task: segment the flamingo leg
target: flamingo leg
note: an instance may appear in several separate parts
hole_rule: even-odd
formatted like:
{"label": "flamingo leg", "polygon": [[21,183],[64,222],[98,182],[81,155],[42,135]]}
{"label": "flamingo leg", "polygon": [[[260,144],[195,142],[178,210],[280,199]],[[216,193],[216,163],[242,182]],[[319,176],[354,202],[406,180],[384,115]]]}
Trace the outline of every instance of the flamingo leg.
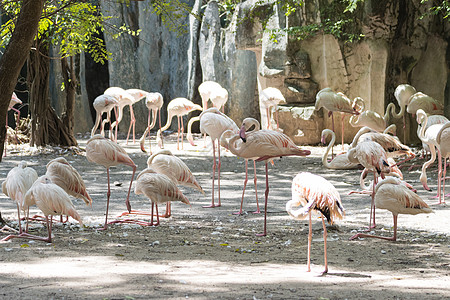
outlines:
{"label": "flamingo leg", "polygon": [[[52,223],[51,221],[49,223],[49,218],[46,216],[45,215],[48,232],[48,237],[46,238],[34,235],[28,234],[27,232],[23,232],[18,235],[9,235],[6,237],[0,240],[1,241],[7,241],[13,238],[23,238],[33,240],[46,241],[44,242],[51,243],[52,241],[51,235],[52,229]],[[50,216],[50,220],[51,220],[52,220],[52,216]]]}
{"label": "flamingo leg", "polygon": [[208,206],[203,206],[203,208],[212,208],[216,207],[214,204],[214,190],[215,172],[216,168],[217,164],[216,165],[215,148],[215,141],[213,140],[212,139],[213,157],[213,168],[212,185],[212,204]]}
{"label": "flamingo leg", "polygon": [[184,137],[184,122],[182,117],[180,115],[181,129],[181,149],[184,150],[184,145],[183,147],[184,143],[183,141]]}
{"label": "flamingo leg", "polygon": [[311,251],[312,233],[312,225],[311,216],[311,212],[309,212],[309,224],[308,241],[307,259],[307,272],[310,272],[311,270],[310,263]]}
{"label": "flamingo leg", "polygon": [[323,273],[324,274],[328,273],[327,255],[327,231],[323,215],[321,215],[323,228],[323,232],[324,246],[324,259],[325,269]]}
{"label": "flamingo leg", "polygon": [[180,128],[180,116],[177,116],[178,127],[177,130],[177,150],[179,150],[179,144]]}
{"label": "flamingo leg", "polygon": [[256,166],[256,162],[254,159],[253,163],[254,161],[254,180],[255,190],[256,200],[257,210],[252,213],[260,213],[259,203],[258,199],[257,186],[257,181]]}
{"label": "flamingo leg", "polygon": [[131,206],[129,200],[129,198],[131,190],[132,184],[135,174],[136,170],[136,166],[131,167],[133,168],[132,178],[131,179],[129,188],[126,201],[126,204],[128,212],[132,211],[131,210]]}
{"label": "flamingo leg", "polygon": [[342,152],[344,152],[344,122],[345,114],[343,113],[341,113],[341,138]]}
{"label": "flamingo leg", "polygon": [[[442,177],[443,182],[442,185],[442,203],[446,204],[445,203],[445,184],[446,174],[447,158],[444,158],[444,169]],[[439,201],[439,204],[441,204],[441,201]]]}
{"label": "flamingo leg", "polygon": [[20,210],[18,202],[16,205],[17,205],[18,218],[19,234],[23,233],[22,232],[21,220],[20,215]]}
{"label": "flamingo leg", "polygon": [[269,190],[268,171],[268,164],[266,160],[265,162],[266,180],[265,200],[264,219],[264,229],[262,234],[257,234],[257,236],[266,236],[267,232],[266,228],[267,218],[267,210],[268,198]]}
{"label": "flamingo leg", "polygon": [[[328,118],[329,117],[331,116],[332,120],[332,131],[335,132],[334,121],[334,116],[332,111],[331,110],[328,114]],[[334,156],[334,144],[333,147],[331,149],[332,154],[331,159],[332,160]]]}
{"label": "flamingo leg", "polygon": [[[148,121],[148,130],[149,146],[149,151],[150,155],[152,153],[151,148],[151,142],[150,127],[150,121],[151,111],[149,108]],[[154,120],[154,115],[152,115],[152,124]]]}
{"label": "flamingo leg", "polygon": [[267,127],[267,129],[271,129],[271,120],[270,107],[267,107],[266,110],[268,122]]}
{"label": "flamingo leg", "polygon": [[248,180],[248,159],[245,159],[245,177],[243,190],[242,195],[240,208],[239,212],[236,212],[232,214],[241,215],[243,211],[242,209],[243,207],[243,203],[245,191]]}
{"label": "flamingo leg", "polygon": [[220,142],[218,141],[218,159],[218,205],[216,206],[220,207],[221,205],[220,187],[220,180],[221,166],[221,162],[220,147]]}
{"label": "flamingo leg", "polygon": [[110,193],[110,181],[109,168],[107,168],[107,176],[108,180],[107,181],[108,185],[107,198],[106,212],[105,223],[103,229],[99,229],[101,230],[105,230],[107,229],[108,221],[107,223],[108,218],[109,204],[111,191]]}
{"label": "flamingo leg", "polygon": [[439,200],[439,205],[441,202],[441,198],[442,200],[441,193],[441,187],[442,169],[442,157],[441,152],[439,149],[437,150],[438,156],[438,191],[437,196]]}
{"label": "flamingo leg", "polygon": [[361,233],[356,234],[349,238],[349,240],[353,240],[357,238],[375,238],[392,241],[396,241],[397,237],[397,215],[394,215],[393,213],[393,218],[394,226],[393,231],[394,229],[394,234],[392,237],[388,237],[378,236]]}
{"label": "flamingo leg", "polygon": [[131,129],[133,126],[133,143],[135,143],[135,117],[133,109],[133,107],[130,103],[129,107],[130,109],[130,125],[129,127],[127,136],[126,143],[128,146],[128,142]]}
{"label": "flamingo leg", "polygon": [[171,215],[171,203],[170,201],[166,203],[166,210],[165,214],[159,216],[165,218],[169,218]]}
{"label": "flamingo leg", "polygon": [[374,200],[375,192],[375,188],[377,184],[377,174],[378,173],[374,172],[374,180],[372,188],[371,199],[371,208],[370,212],[369,225],[368,230],[369,230],[376,227],[375,220],[375,205]]}

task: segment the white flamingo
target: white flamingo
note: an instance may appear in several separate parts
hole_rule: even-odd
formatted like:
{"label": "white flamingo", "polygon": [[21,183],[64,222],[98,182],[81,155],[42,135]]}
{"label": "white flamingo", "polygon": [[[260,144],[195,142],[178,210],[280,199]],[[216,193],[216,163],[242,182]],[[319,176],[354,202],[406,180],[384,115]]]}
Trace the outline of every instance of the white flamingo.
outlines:
{"label": "white flamingo", "polygon": [[126,143],[128,144],[128,141],[130,133],[131,128],[133,128],[133,143],[135,143],[135,118],[133,109],[133,105],[141,100],[147,96],[148,92],[145,91],[140,89],[126,89],[125,92],[132,96],[134,100],[132,104],[130,106],[130,123],[128,131]]}
{"label": "white flamingo", "polygon": [[[97,96],[93,103],[93,106],[96,111],[96,120],[91,132],[91,137],[94,136],[97,129],[101,122],[101,134],[104,136],[104,124],[108,122],[110,123],[110,130],[109,135],[110,139],[112,138],[111,115],[111,111],[113,108],[117,118],[117,112],[116,110],[118,106],[118,102],[114,96],[104,95]],[[106,119],[102,121],[102,116],[105,112],[107,115]]]}
{"label": "white flamingo", "polygon": [[359,163],[354,163],[349,161],[347,154],[341,154],[334,157],[329,163],[327,158],[329,153],[335,142],[336,138],[335,134],[332,130],[328,129],[324,129],[322,132],[321,140],[324,145],[327,137],[331,135],[331,140],[327,147],[327,148],[322,158],[322,163],[326,168],[333,169],[355,169],[359,167]]}
{"label": "white flamingo", "polygon": [[[156,116],[158,112],[159,130],[161,130],[161,109],[163,105],[163,96],[157,92],[152,93],[147,93],[145,103],[147,107],[149,112],[148,119],[148,125],[140,140],[140,147],[143,152],[146,152],[144,144],[145,143],[145,139],[148,133],[149,138],[150,152],[151,153],[150,130],[155,127],[156,121]],[[151,117],[151,123],[149,122]]]}

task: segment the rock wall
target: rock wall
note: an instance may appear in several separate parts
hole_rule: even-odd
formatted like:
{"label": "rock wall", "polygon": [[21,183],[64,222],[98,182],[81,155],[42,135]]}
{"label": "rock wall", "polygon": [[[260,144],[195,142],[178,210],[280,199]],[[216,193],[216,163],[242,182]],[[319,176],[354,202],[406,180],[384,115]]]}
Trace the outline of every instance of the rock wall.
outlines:
{"label": "rock wall", "polygon": [[[165,27],[158,16],[150,12],[148,1],[132,1],[129,6],[109,1],[101,1],[104,13],[120,17],[113,22],[120,26],[123,22],[136,29],[142,29],[138,38],[123,35],[116,41],[105,35],[107,48],[113,55],[113,60],[108,63],[110,85],[162,92],[166,104],[175,97],[186,97],[200,104],[197,88],[202,81],[215,80],[229,90],[229,101],[225,110],[238,124],[245,116],[259,117],[265,127],[265,111],[259,111],[257,79],[263,88],[269,86],[280,88],[288,103],[280,108],[280,127],[298,143],[307,144],[319,143],[321,129],[332,127],[326,113],[312,109],[317,91],[325,87],[344,92],[351,98],[359,96],[365,100],[367,108],[382,114],[388,103],[396,102],[392,93],[398,84],[410,83],[418,90],[430,95],[446,104],[450,98],[448,53],[449,23],[434,15],[419,19],[431,4],[415,1],[365,1],[360,11],[361,27],[365,37],[360,43],[345,43],[328,34],[319,34],[302,41],[289,38],[286,34],[277,34],[275,43],[270,37],[270,33],[262,30],[262,23],[266,24],[268,29],[279,29],[289,25],[303,25],[321,22],[321,15],[318,9],[329,3],[321,0],[310,1],[287,18],[279,6],[270,1],[247,0],[237,6],[230,24],[225,27],[220,17],[218,3],[211,0],[201,12],[201,1],[186,1],[194,13],[204,12],[201,20],[188,15],[180,21],[188,25],[188,32],[179,36]],[[143,131],[147,121],[147,111],[143,101],[135,105],[137,132]],[[408,115],[407,122],[409,130],[406,137],[410,142],[415,142],[415,120]],[[126,107],[123,122],[120,131],[128,130],[129,115]],[[349,126],[344,140],[349,142],[357,130]],[[257,12],[252,20],[244,18],[250,11]],[[400,125],[400,120],[390,120]],[[340,129],[336,138],[340,140]],[[94,101],[91,94],[88,101]],[[167,118],[164,110],[163,121]],[[400,129],[398,133],[403,140]]]}

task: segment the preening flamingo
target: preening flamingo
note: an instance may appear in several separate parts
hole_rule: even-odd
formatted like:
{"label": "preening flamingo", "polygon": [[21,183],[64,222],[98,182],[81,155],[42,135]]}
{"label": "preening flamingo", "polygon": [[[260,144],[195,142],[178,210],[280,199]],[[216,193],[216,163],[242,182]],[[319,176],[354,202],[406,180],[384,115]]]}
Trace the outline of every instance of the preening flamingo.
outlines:
{"label": "preening flamingo", "polygon": [[197,110],[203,110],[201,106],[197,104],[195,104],[191,101],[185,98],[180,97],[174,99],[168,104],[167,109],[168,115],[167,122],[162,128],[158,130],[156,139],[158,144],[160,148],[163,148],[163,141],[161,135],[162,131],[166,130],[170,127],[173,117],[177,116],[178,123],[177,140],[177,150],[179,150],[180,127],[181,129],[181,145],[183,150],[183,137],[184,127],[183,123],[182,116],[186,115],[191,112]]}
{"label": "preening flamingo", "polygon": [[335,142],[336,138],[335,134],[332,130],[328,129],[323,129],[321,137],[321,141],[324,145],[327,137],[331,135],[331,140],[327,147],[327,148],[322,158],[322,163],[326,168],[333,169],[355,169],[359,167],[359,163],[354,163],[349,161],[347,154],[341,154],[334,157],[329,163],[327,158],[329,153]]}
{"label": "preening flamingo", "polygon": [[[212,200],[211,205],[203,207],[207,208],[221,207],[220,189],[220,170],[221,166],[220,153],[220,143],[219,138],[225,131],[229,129],[237,133],[239,129],[233,120],[221,112],[215,107],[208,109],[201,113],[199,117],[200,121],[200,132],[209,135],[211,139],[213,155],[213,163],[212,170],[213,168],[212,183]],[[218,174],[218,206],[214,202],[214,195],[215,193],[214,188],[215,174],[217,168]],[[217,145],[218,159],[218,164],[216,161],[216,140],[218,141]]]}
{"label": "preening flamingo", "polygon": [[258,86],[259,100],[259,104],[262,108],[266,110],[267,118],[267,129],[272,129],[272,108],[274,109],[276,118],[277,129],[279,129],[278,113],[277,106],[280,104],[285,104],[286,102],[285,98],[279,89],[273,87],[269,87],[262,89],[259,79],[257,81]]}
{"label": "preening flamingo", "polygon": [[360,114],[351,116],[349,122],[351,126],[356,127],[362,127],[366,126],[378,132],[382,132],[389,126],[388,121],[389,123],[389,117],[391,112],[395,115],[395,107],[394,103],[390,103],[387,107],[384,116],[382,116],[376,112],[371,110],[364,110],[364,102],[361,97],[356,97],[362,100],[355,100],[356,102],[361,103]]}
{"label": "preening flamingo", "polygon": [[133,105],[138,102],[142,99],[147,96],[148,92],[145,91],[140,89],[126,89],[125,92],[126,92],[133,97],[133,102],[130,106],[130,125],[128,131],[126,143],[128,144],[128,141],[130,133],[131,127],[133,127],[133,143],[135,143],[135,118],[133,109]]}
{"label": "preening flamingo", "polygon": [[414,116],[419,108],[431,115],[443,115],[443,106],[440,102],[433,98],[421,92],[418,92],[410,97],[408,106],[406,111]]}
{"label": "preening flamingo", "polygon": [[350,162],[358,162],[368,171],[373,173],[374,177],[373,191],[371,197],[372,199],[371,204],[371,208],[369,222],[369,229],[375,227],[375,210],[374,201],[375,187],[377,183],[377,179],[379,174],[383,179],[385,176],[385,174],[390,173],[390,167],[388,162],[387,155],[385,151],[381,145],[374,141],[366,140],[368,141],[359,142],[355,147],[350,149],[347,154]]}
{"label": "preening flamingo", "polygon": [[[137,176],[135,188],[135,195],[143,194],[151,200],[152,204],[151,215],[151,219],[150,226],[155,226],[159,225],[159,221],[158,208],[157,204],[172,201],[180,201],[190,205],[189,201],[178,188],[174,182],[167,176],[163,174],[158,173],[150,168],[145,169]],[[157,220],[155,224],[153,221],[153,214],[155,203],[156,205],[156,212]]]}
{"label": "preening flamingo", "polygon": [[396,88],[394,92],[394,96],[396,99],[400,109],[399,113],[396,113],[394,109],[392,112],[394,118],[398,118],[402,117],[403,119],[403,136],[405,140],[406,134],[406,130],[405,132],[406,124],[406,120],[405,115],[406,107],[409,103],[409,101],[412,95],[416,93],[416,89],[412,86],[408,84],[401,84],[396,87]]}
{"label": "preening flamingo", "polygon": [[421,213],[430,213],[433,211],[429,207],[419,196],[404,185],[400,179],[393,177],[387,177],[386,179],[382,180],[376,185],[375,192],[375,204],[376,208],[389,210],[393,214],[394,232],[393,237],[385,237],[359,233],[351,237],[350,240],[367,237],[368,238],[376,238],[394,241],[396,241],[397,235],[397,220],[398,214],[410,214],[415,215]]}
{"label": "preening flamingo", "polygon": [[[117,136],[118,126],[121,121],[123,117],[123,108],[128,105],[130,110],[130,125],[128,133],[129,136],[130,131],[132,124],[134,127],[135,119],[132,105],[137,102],[134,97],[123,89],[119,87],[111,87],[106,89],[104,93],[106,95],[113,96],[118,102],[118,115],[116,119],[112,124],[112,130],[114,127],[116,132],[115,141],[117,141]],[[134,141],[134,134],[133,136],[133,143]],[[127,138],[127,144],[128,142],[128,136]],[[133,131],[134,133],[134,128]]]}
{"label": "preening flamingo", "polygon": [[10,235],[4,238],[2,241],[6,241],[13,238],[23,238],[44,241],[50,243],[52,242],[52,215],[65,215],[70,216],[76,220],[82,225],[82,221],[80,216],[73,205],[67,193],[60,187],[52,182],[48,176],[45,175],[38,178],[33,184],[26,194],[24,200],[24,206],[28,207],[34,204],[42,211],[45,216],[48,230],[48,236],[47,238],[29,234],[24,232],[18,235]]}
{"label": "preening flamingo", "polygon": [[240,136],[243,142],[238,144],[230,142],[229,145],[229,150],[236,155],[242,157],[257,157],[256,161],[265,161],[266,182],[265,199],[264,228],[263,234],[257,234],[264,237],[267,233],[266,227],[267,221],[267,209],[269,189],[268,170],[268,161],[269,161],[276,157],[289,156],[306,156],[312,153],[308,150],[304,150],[295,145],[295,143],[286,135],[277,131],[271,130],[263,130],[253,131],[247,134],[245,125],[243,125],[240,130]]}
{"label": "preening flamingo", "polygon": [[[311,215],[313,211],[320,212],[323,227],[324,249],[324,261],[325,269],[323,273],[328,273],[327,254],[327,232],[324,217],[327,219],[328,223],[333,224],[336,219],[342,219],[345,213],[340,197],[339,193],[335,187],[327,180],[320,176],[306,172],[301,172],[294,177],[292,184],[292,199],[286,203],[286,210],[290,216],[297,220],[304,220],[308,215],[309,219],[308,250],[307,255],[307,271],[311,272],[310,263],[310,259],[312,236],[312,226]],[[298,209],[295,208],[302,205],[302,208]]]}
{"label": "preening flamingo", "polygon": [[[242,195],[240,208],[239,212],[232,214],[237,214],[241,215],[243,212],[243,203],[246,187],[248,180],[248,160],[251,159],[253,160],[254,168],[254,180],[256,201],[257,209],[254,213],[260,213],[258,197],[257,188],[256,162],[257,157],[253,156],[251,157],[241,157],[245,159],[245,174],[244,185]],[[227,149],[230,149],[230,143],[234,144],[233,148],[239,148],[238,144],[243,143],[238,133],[231,130],[226,130],[222,135],[220,139],[220,144]],[[260,130],[260,123],[256,119],[252,118],[247,118],[243,120],[243,121],[241,126],[245,128],[246,131],[254,127],[254,129],[246,134],[248,134],[254,131]],[[237,153],[230,151],[237,156],[239,156]]]}
{"label": "preening flamingo", "polygon": [[2,192],[7,196],[11,198],[16,204],[17,208],[19,229],[19,233],[22,233],[21,219],[20,215],[20,211],[28,210],[28,207],[24,206],[24,198],[26,193],[31,187],[33,183],[37,180],[38,176],[36,171],[32,168],[27,166],[27,161],[21,161],[18,166],[13,168],[9,171],[5,180],[2,184]]}
{"label": "preening flamingo", "polygon": [[136,166],[132,160],[121,146],[116,143],[112,141],[107,139],[100,135],[96,135],[87,141],[86,148],[86,158],[91,162],[101,165],[105,167],[107,171],[108,185],[107,200],[105,224],[103,229],[106,230],[107,228],[107,224],[110,195],[110,181],[109,170],[111,166],[122,164],[132,167],[133,171],[126,201],[126,205],[129,212],[131,211],[131,206],[129,202],[129,198],[132,184],[133,180],[136,170]]}
{"label": "preening flamingo", "polygon": [[[144,144],[145,143],[145,139],[148,133],[150,149],[149,153],[153,153],[151,151],[150,130],[155,127],[156,121],[156,116],[158,112],[159,130],[161,130],[161,108],[163,105],[163,96],[157,92],[153,93],[147,93],[145,103],[148,109],[149,114],[148,117],[148,125],[140,140],[140,147],[143,152],[146,152]],[[151,118],[151,123],[149,122]]]}
{"label": "preening flamingo", "polygon": [[319,110],[321,107],[326,108],[329,112],[329,114],[332,118],[332,129],[335,133],[334,125],[334,121],[333,112],[341,112],[341,124],[342,146],[344,143],[344,121],[345,113],[356,115],[358,115],[360,108],[363,105],[357,102],[362,98],[357,97],[353,102],[347,97],[343,94],[334,92],[331,88],[324,88],[317,93],[316,98],[315,106],[315,110]]}
{"label": "preening flamingo", "polygon": [[59,157],[52,160],[48,163],[46,167],[47,169],[46,174],[51,181],[55,184],[59,186],[68,194],[74,197],[82,200],[88,205],[92,205],[92,199],[89,194],[86,188],[84,181],[81,176],[75,168],[69,164],[69,162],[63,157]]}
{"label": "preening flamingo", "polygon": [[[93,106],[96,111],[96,120],[91,132],[91,137],[94,136],[97,129],[100,125],[101,135],[104,135],[104,124],[109,121],[110,125],[110,130],[109,135],[110,139],[112,138],[111,113],[113,108],[117,118],[117,112],[116,110],[118,106],[118,102],[114,96],[104,95],[97,96],[93,103]],[[102,118],[103,113],[107,113],[107,118],[101,122]]]}
{"label": "preening flamingo", "polygon": [[[201,83],[198,88],[199,93],[202,100],[202,110],[205,111],[208,107],[208,102],[212,97],[212,95],[216,94],[216,95],[221,93],[224,94],[224,92],[220,90],[224,88],[218,83],[213,81],[206,81],[202,83]],[[226,99],[228,99],[228,91],[226,94]],[[217,108],[220,110],[220,107]]]}

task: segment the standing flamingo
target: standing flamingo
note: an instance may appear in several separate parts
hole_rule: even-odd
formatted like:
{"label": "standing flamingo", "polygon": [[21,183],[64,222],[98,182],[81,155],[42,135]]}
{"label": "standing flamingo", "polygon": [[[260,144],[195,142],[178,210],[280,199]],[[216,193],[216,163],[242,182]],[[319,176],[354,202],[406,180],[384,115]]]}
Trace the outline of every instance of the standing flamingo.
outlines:
{"label": "standing flamingo", "polygon": [[[331,225],[335,219],[342,219],[345,213],[340,197],[339,193],[335,187],[327,180],[320,176],[306,172],[301,172],[294,177],[292,184],[292,199],[286,203],[286,210],[290,216],[297,220],[302,220],[309,216],[308,252],[307,253],[307,271],[311,272],[310,263],[310,259],[312,236],[312,228],[311,215],[313,211],[320,212],[323,226],[324,250],[324,261],[325,267],[324,274],[328,273],[327,254],[327,232],[324,216]],[[294,209],[301,205],[302,209]]]}
{"label": "standing flamingo", "polygon": [[359,162],[368,171],[373,172],[374,178],[373,182],[374,182],[373,186],[370,216],[369,221],[369,228],[375,228],[375,208],[374,203],[375,187],[377,183],[377,178],[379,174],[383,179],[386,173],[390,173],[390,167],[388,162],[387,155],[385,151],[381,145],[374,141],[366,140],[368,141],[359,142],[355,148],[351,148],[347,154],[350,162]]}
{"label": "standing flamingo", "polygon": [[392,113],[395,118],[399,118],[402,117],[403,119],[403,134],[404,140],[406,137],[406,119],[405,115],[406,107],[409,103],[409,101],[412,95],[416,93],[416,89],[412,86],[408,84],[401,84],[396,87],[396,88],[394,92],[394,96],[396,99],[400,109],[399,113],[396,113],[395,110],[392,110]]}
{"label": "standing flamingo", "polygon": [[[163,105],[163,96],[157,92],[152,93],[147,93],[145,103],[147,107],[149,112],[148,119],[148,125],[140,140],[140,145],[141,151],[146,152],[144,144],[145,143],[145,139],[148,133],[149,138],[150,150],[150,154],[151,152],[150,130],[155,126],[156,122],[156,116],[158,112],[159,126],[159,130],[161,130],[161,108]],[[151,117],[151,123],[149,122]]]}
{"label": "standing flamingo", "polygon": [[[97,97],[93,102],[93,106],[97,113],[96,118],[95,124],[91,132],[91,137],[94,136],[97,129],[101,122],[101,130],[101,135],[104,135],[104,124],[109,121],[110,124],[110,130],[109,135],[110,139],[112,136],[111,117],[110,119],[111,111],[113,108],[117,118],[117,113],[116,109],[118,105],[118,102],[113,96],[105,95],[104,94]],[[102,121],[102,116],[105,112],[107,115],[106,119]]]}
{"label": "standing flamingo", "polygon": [[132,96],[133,100],[133,103],[129,106],[130,108],[130,123],[128,131],[126,143],[128,144],[128,141],[131,129],[133,126],[133,143],[135,143],[135,118],[133,109],[133,105],[138,102],[142,99],[147,96],[148,92],[145,91],[140,89],[126,89],[125,92]]}
{"label": "standing flamingo", "polygon": [[107,230],[107,224],[110,195],[110,181],[109,170],[111,166],[115,166],[119,164],[123,164],[132,167],[133,171],[126,201],[126,205],[129,212],[131,211],[131,206],[129,202],[129,198],[132,184],[133,180],[136,170],[136,166],[132,160],[128,155],[124,149],[116,143],[112,141],[107,139],[100,135],[96,135],[87,141],[86,148],[86,156],[88,161],[104,166],[107,170],[108,183],[107,202],[105,224],[103,230]]}
{"label": "standing flamingo", "polygon": [[[150,226],[159,226],[159,219],[158,208],[157,204],[172,201],[180,201],[190,205],[189,201],[178,188],[174,182],[167,176],[163,174],[156,173],[152,168],[145,169],[137,176],[135,190],[135,194],[143,194],[150,199],[152,203],[151,218]],[[156,205],[156,211],[157,221],[155,224],[153,221],[153,214],[155,203]]]}
{"label": "standing flamingo", "polygon": [[341,112],[341,122],[342,148],[344,143],[344,121],[345,113],[356,115],[358,116],[361,104],[360,105],[357,101],[362,98],[356,97],[355,101],[351,102],[350,99],[343,94],[334,92],[331,88],[324,88],[317,93],[316,98],[315,106],[315,110],[318,110],[323,107],[329,111],[328,115],[332,117],[332,129],[335,133],[334,125],[334,121],[333,112]]}
{"label": "standing flamingo", "polygon": [[52,243],[52,215],[66,215],[70,216],[82,224],[82,221],[80,216],[73,205],[67,193],[60,187],[52,182],[48,176],[45,175],[38,178],[27,192],[24,199],[24,206],[29,207],[35,203],[45,216],[48,230],[48,237],[46,238],[30,234],[23,232],[18,235],[10,235],[1,240],[6,241],[13,238],[23,238],[44,241],[48,243]]}
{"label": "standing flamingo", "polygon": [[277,128],[279,130],[278,111],[277,106],[280,104],[285,104],[286,102],[285,98],[279,89],[273,87],[269,87],[262,89],[259,79],[258,81],[257,79],[259,98],[259,104],[262,108],[266,110],[267,116],[267,129],[272,129],[272,107],[275,111]]}
{"label": "standing flamingo", "polygon": [[[115,128],[116,132],[115,141],[117,141],[117,136],[118,126],[121,121],[123,117],[123,108],[128,105],[129,106],[131,119],[128,134],[129,135],[132,124],[134,127],[135,119],[132,105],[136,102],[135,98],[130,94],[123,89],[119,87],[111,87],[106,89],[104,93],[106,95],[113,96],[118,102],[118,115],[116,119],[112,124],[112,129]],[[127,140],[128,143],[128,137]],[[134,138],[133,141],[134,143]]]}
{"label": "standing flamingo", "polygon": [[184,127],[183,123],[182,116],[186,115],[191,112],[197,110],[202,110],[202,107],[185,98],[180,97],[174,99],[168,104],[167,109],[168,115],[167,122],[164,127],[158,130],[157,135],[157,142],[160,148],[163,148],[163,141],[161,135],[162,131],[166,130],[170,127],[172,120],[173,116],[177,116],[178,123],[177,140],[177,150],[179,150],[180,129],[181,127],[181,145],[183,150],[183,137]]}
{"label": "standing flamingo", "polygon": [[348,160],[348,156],[346,154],[342,154],[338,155],[335,157],[329,162],[328,162],[327,158],[331,148],[332,148],[335,142],[336,137],[334,132],[332,130],[328,129],[324,129],[322,132],[321,139],[322,143],[325,144],[326,137],[331,135],[331,140],[324,154],[323,153],[322,162],[323,166],[330,169],[341,169],[339,170],[348,169],[354,169],[358,168],[359,164],[360,163],[355,163],[351,162]]}
{"label": "standing flamingo", "polygon": [[286,135],[277,131],[271,130],[263,130],[253,131],[247,134],[245,131],[246,127],[243,125],[240,130],[239,135],[243,142],[236,145],[231,139],[229,145],[229,150],[236,155],[242,157],[257,157],[256,161],[264,161],[265,163],[266,182],[265,199],[264,229],[262,234],[257,234],[264,237],[267,233],[266,227],[267,221],[268,196],[269,192],[268,167],[268,161],[269,161],[276,157],[289,156],[306,156],[312,153],[308,150],[304,150],[295,145],[293,141]]}
{"label": "standing flamingo", "polygon": [[[205,81],[199,85],[198,90],[202,100],[202,110],[205,111],[208,107],[208,102],[212,97],[212,95],[216,94],[216,95],[221,93],[224,94],[224,92],[220,90],[224,88],[218,83],[213,81]],[[226,100],[228,97],[228,92],[224,89],[226,93]],[[220,107],[217,108],[220,110]]]}
{"label": "standing flamingo", "polygon": [[421,213],[430,213],[433,211],[429,207],[421,198],[402,183],[402,181],[397,178],[389,177],[377,183],[375,190],[375,206],[380,209],[386,209],[393,213],[394,232],[393,237],[385,237],[359,233],[351,237],[350,240],[358,238],[377,238],[387,240],[396,241],[397,235],[397,220],[398,214],[410,214],[415,215]]}
{"label": "standing flamingo", "polygon": [[443,113],[443,106],[440,102],[433,98],[421,92],[416,93],[410,97],[408,106],[407,107],[407,112],[413,115],[413,117],[416,113],[418,109],[422,109],[426,113],[433,115],[442,115]]}
{"label": "standing flamingo", "polygon": [[[210,206],[203,206],[207,208],[221,207],[220,186],[220,171],[221,167],[220,150],[220,143],[219,139],[223,132],[229,129],[235,132],[239,131],[238,127],[233,120],[224,114],[219,111],[215,106],[206,110],[200,114],[200,132],[209,135],[211,139],[213,155],[213,159],[212,190],[212,202]],[[214,188],[215,174],[216,168],[218,171],[218,205],[215,205],[214,200]],[[218,159],[218,163],[216,163],[216,140],[218,141],[217,145]]]}
{"label": "standing flamingo", "polygon": [[47,169],[46,174],[50,179],[53,183],[61,187],[65,192],[74,197],[82,200],[88,205],[92,205],[92,199],[87,191],[84,181],[81,176],[75,168],[69,164],[69,162],[63,157],[59,157],[52,160],[48,163],[46,167]]}
{"label": "standing flamingo", "polygon": [[4,194],[12,199],[16,203],[17,207],[19,229],[19,233],[22,233],[21,219],[20,214],[20,210],[24,211],[28,209],[24,204],[24,198],[26,193],[31,187],[33,183],[37,180],[38,176],[36,171],[32,168],[27,166],[27,161],[21,161],[18,166],[13,168],[9,171],[5,180],[2,184],[2,190]]}
{"label": "standing flamingo", "polygon": [[436,141],[439,146],[440,151],[441,155],[444,159],[443,163],[444,167],[443,173],[442,174],[438,174],[438,178],[443,181],[442,186],[442,200],[441,202],[441,198],[439,198],[439,204],[444,203],[445,205],[445,196],[449,196],[445,194],[445,184],[446,174],[447,158],[450,158],[450,130],[448,129],[450,126],[450,122],[446,122],[448,123],[444,124],[437,134]]}
{"label": "standing flamingo", "polygon": [[22,102],[17,96],[14,91],[13,93],[8,107],[8,111],[11,110],[15,111],[18,114],[16,124],[16,129],[18,125],[18,121],[20,120],[20,110],[13,107],[17,104],[22,104]]}
{"label": "standing flamingo", "polygon": [[[246,187],[248,180],[248,160],[251,159],[253,160],[254,170],[254,177],[255,191],[257,210],[252,213],[260,213],[258,197],[257,188],[256,162],[257,157],[253,156],[251,157],[241,157],[245,159],[245,174],[244,185],[242,195],[240,208],[239,212],[233,214],[241,215],[243,212],[243,203]],[[234,144],[233,148],[240,147],[235,143],[243,143],[239,135],[235,132],[231,130],[226,130],[222,135],[220,139],[220,144],[227,149],[230,149],[230,143]],[[243,120],[243,121],[241,126],[245,128],[246,131],[253,127],[255,128],[251,131],[246,133],[249,134],[252,132],[260,130],[260,123],[256,119],[252,118],[247,118]],[[232,153],[239,156],[237,153]]]}

